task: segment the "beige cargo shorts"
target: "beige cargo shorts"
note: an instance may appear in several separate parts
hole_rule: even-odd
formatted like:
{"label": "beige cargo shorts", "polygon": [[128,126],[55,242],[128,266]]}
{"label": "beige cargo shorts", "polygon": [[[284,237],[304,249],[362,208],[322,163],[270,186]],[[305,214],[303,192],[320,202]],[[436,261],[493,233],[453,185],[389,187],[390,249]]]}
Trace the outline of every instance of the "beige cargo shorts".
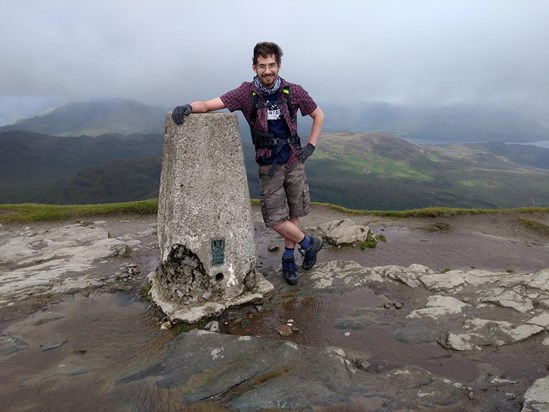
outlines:
{"label": "beige cargo shorts", "polygon": [[305,173],[305,165],[301,162],[295,162],[297,163],[288,168],[284,165],[276,165],[272,176],[267,175],[271,169],[271,165],[259,165],[260,195],[261,210],[266,227],[271,228],[287,220],[291,217],[301,217],[308,214],[310,201],[309,188]]}

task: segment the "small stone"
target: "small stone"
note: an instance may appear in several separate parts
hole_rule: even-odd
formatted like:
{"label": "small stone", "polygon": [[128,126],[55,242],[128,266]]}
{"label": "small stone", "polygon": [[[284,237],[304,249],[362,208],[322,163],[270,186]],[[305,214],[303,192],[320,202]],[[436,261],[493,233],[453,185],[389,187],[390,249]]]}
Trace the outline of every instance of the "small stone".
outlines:
{"label": "small stone", "polygon": [[66,339],[63,340],[43,345],[40,345],[41,349],[41,351],[46,351],[58,348],[64,345],[67,341]]}
{"label": "small stone", "polygon": [[268,246],[268,250],[271,252],[274,252],[279,250],[281,248],[277,245],[275,244],[271,244]]}
{"label": "small stone", "polygon": [[172,324],[170,321],[167,321],[162,323],[160,328],[163,330],[167,330],[172,328],[173,325]]}
{"label": "small stone", "polygon": [[345,336],[347,337],[350,336],[350,332],[345,332],[344,335]]}
{"label": "small stone", "polygon": [[209,321],[205,326],[205,330],[207,330],[211,332],[219,332],[219,322],[217,321]]}
{"label": "small stone", "polygon": [[393,303],[388,302],[384,303],[383,307],[386,309],[390,309],[393,305],[391,304]]}
{"label": "small stone", "polygon": [[293,331],[290,325],[285,324],[283,325],[279,325],[276,329],[278,333],[282,336],[288,336],[292,335]]}
{"label": "small stone", "polygon": [[403,306],[404,305],[400,302],[394,302],[394,307],[397,309],[401,309]]}
{"label": "small stone", "polygon": [[369,362],[365,361],[361,361],[359,365],[361,369],[365,370],[369,370],[367,369],[372,365]]}

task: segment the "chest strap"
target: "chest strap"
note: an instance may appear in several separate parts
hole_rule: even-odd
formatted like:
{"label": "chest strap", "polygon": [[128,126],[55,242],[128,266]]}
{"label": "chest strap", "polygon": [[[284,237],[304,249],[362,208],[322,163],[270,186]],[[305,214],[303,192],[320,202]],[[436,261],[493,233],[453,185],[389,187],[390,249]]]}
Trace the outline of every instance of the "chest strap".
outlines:
{"label": "chest strap", "polygon": [[272,134],[268,133],[261,132],[253,130],[252,133],[252,138],[254,145],[256,149],[263,148],[276,148],[281,147],[287,144],[296,145],[300,145],[300,140],[299,136],[277,137]]}

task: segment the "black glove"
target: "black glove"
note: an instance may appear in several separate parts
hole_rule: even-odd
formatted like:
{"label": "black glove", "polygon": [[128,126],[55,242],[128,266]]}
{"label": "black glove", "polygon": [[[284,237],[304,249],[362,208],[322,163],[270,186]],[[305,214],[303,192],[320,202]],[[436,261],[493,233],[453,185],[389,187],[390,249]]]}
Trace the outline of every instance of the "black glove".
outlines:
{"label": "black glove", "polygon": [[314,145],[310,143],[307,144],[307,145],[303,147],[299,147],[296,152],[298,159],[304,162],[312,155],[315,149]]}
{"label": "black glove", "polygon": [[190,104],[187,104],[183,106],[178,106],[173,109],[172,114],[172,118],[174,122],[178,125],[182,125],[185,121],[185,117],[190,115],[192,111],[192,108]]}

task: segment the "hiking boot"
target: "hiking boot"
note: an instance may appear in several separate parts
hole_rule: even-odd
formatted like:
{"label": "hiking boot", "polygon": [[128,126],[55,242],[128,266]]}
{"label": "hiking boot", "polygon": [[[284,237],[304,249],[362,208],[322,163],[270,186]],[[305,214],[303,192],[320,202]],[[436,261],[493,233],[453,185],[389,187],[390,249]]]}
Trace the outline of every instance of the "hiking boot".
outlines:
{"label": "hiking boot", "polygon": [[303,258],[302,268],[307,270],[313,267],[316,263],[318,253],[323,246],[323,239],[318,237],[311,237],[311,243],[309,247],[305,250],[299,249],[300,253],[302,254]]}
{"label": "hiking boot", "polygon": [[283,274],[288,284],[292,285],[296,285],[298,282],[298,277],[297,272],[298,268],[295,262],[295,257],[288,257],[282,256],[282,264]]}

